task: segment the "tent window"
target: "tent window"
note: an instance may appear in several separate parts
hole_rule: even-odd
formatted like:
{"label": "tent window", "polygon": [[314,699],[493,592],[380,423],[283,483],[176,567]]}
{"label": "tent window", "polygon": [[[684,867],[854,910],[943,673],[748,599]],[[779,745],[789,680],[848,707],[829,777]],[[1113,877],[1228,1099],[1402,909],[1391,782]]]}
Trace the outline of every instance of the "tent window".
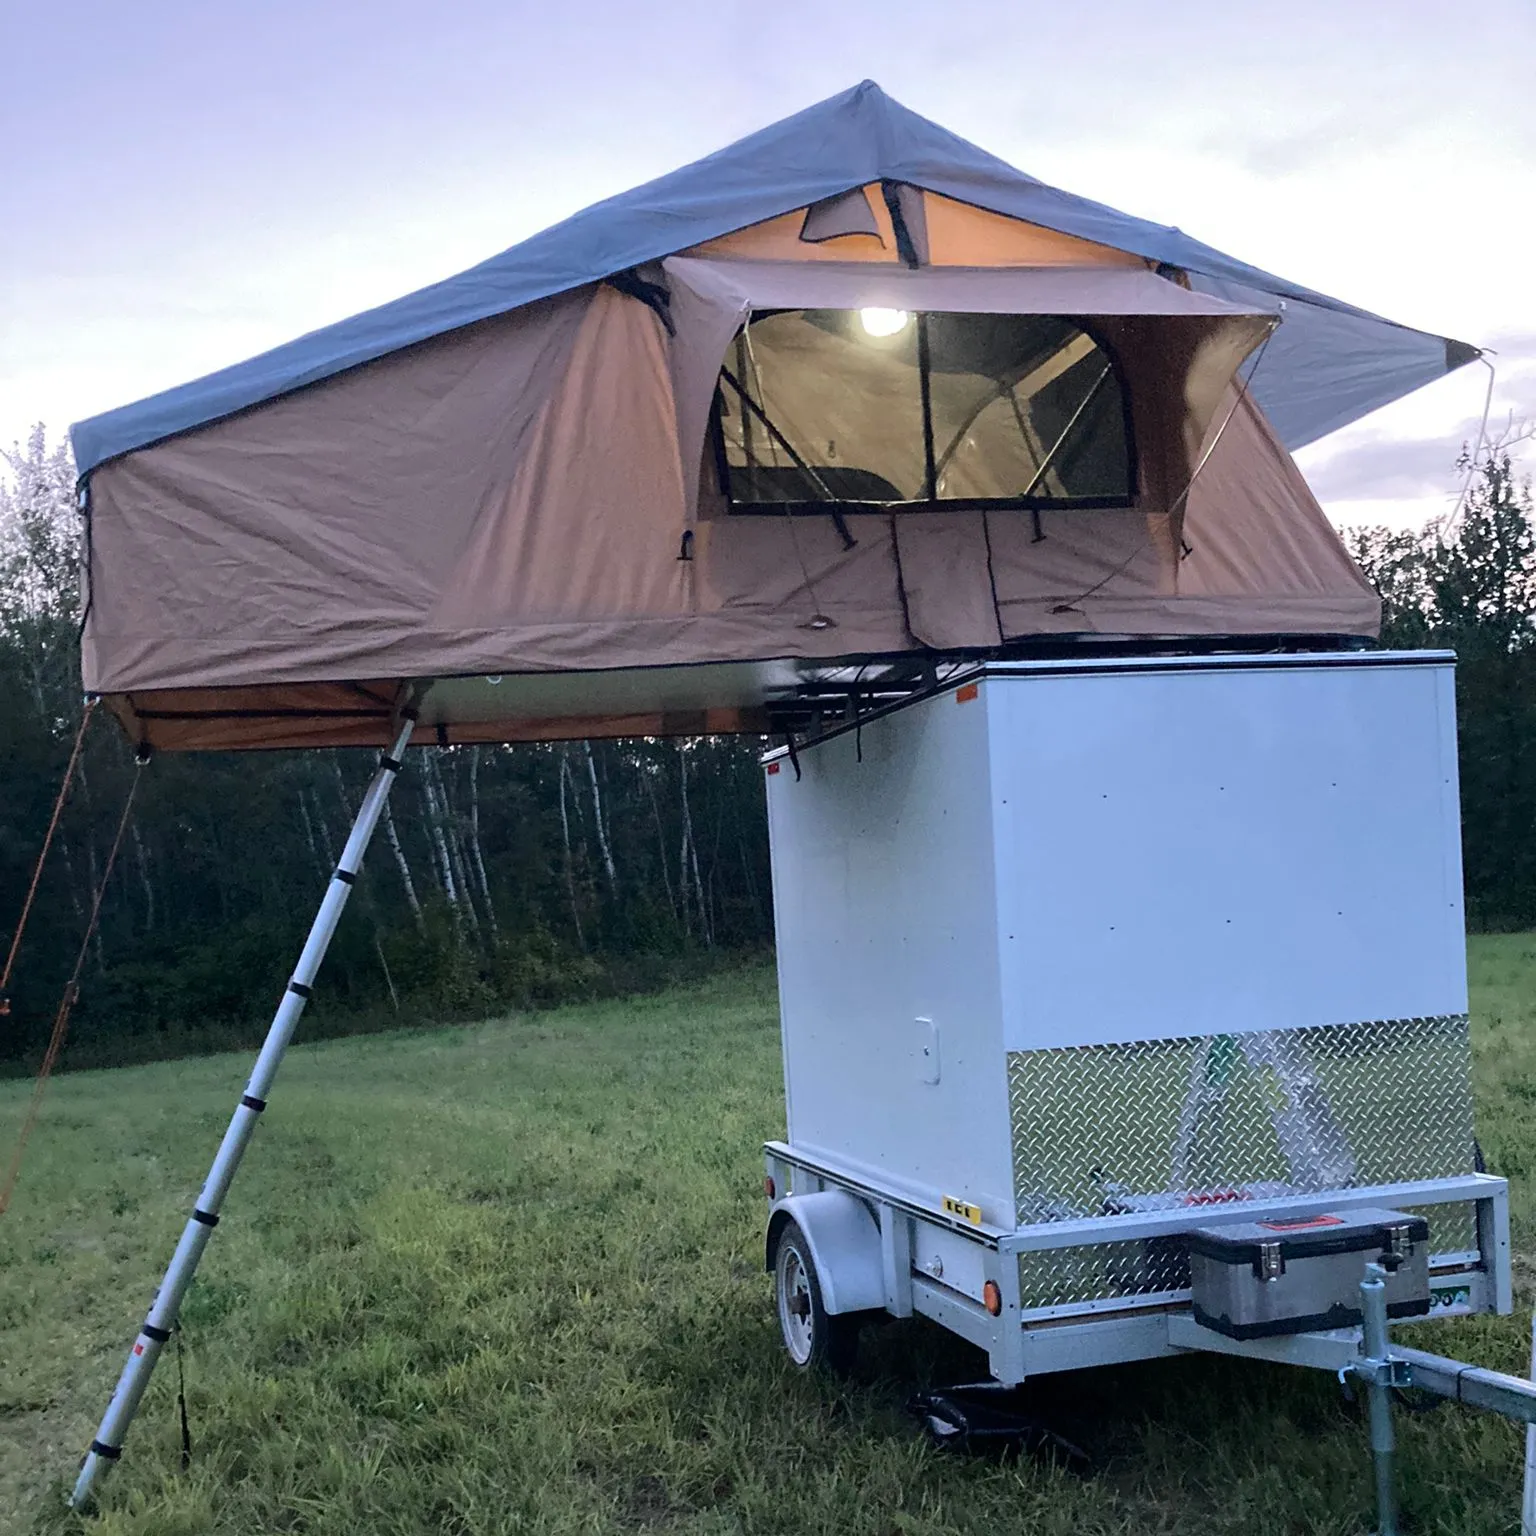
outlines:
{"label": "tent window", "polygon": [[722,487],[732,511],[745,513],[846,508],[930,510],[972,507],[1115,507],[1132,503],[1135,477],[1127,397],[1112,354],[1072,320],[1058,316],[795,310],[756,315],[728,351],[716,398],[715,431]]}

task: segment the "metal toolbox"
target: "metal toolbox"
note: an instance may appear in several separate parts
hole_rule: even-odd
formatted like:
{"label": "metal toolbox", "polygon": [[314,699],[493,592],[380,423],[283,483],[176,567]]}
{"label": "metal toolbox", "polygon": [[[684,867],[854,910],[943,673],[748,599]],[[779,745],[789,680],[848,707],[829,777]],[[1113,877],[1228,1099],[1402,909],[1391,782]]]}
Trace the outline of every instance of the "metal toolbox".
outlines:
{"label": "metal toolbox", "polygon": [[1366,1262],[1379,1262],[1386,1270],[1387,1314],[1398,1319],[1428,1313],[1428,1223],[1423,1217],[1376,1207],[1367,1209],[1295,1220],[1259,1221],[1197,1229],[1188,1235],[1193,1312],[1200,1325],[1240,1340],[1360,1324],[1360,1286]]}

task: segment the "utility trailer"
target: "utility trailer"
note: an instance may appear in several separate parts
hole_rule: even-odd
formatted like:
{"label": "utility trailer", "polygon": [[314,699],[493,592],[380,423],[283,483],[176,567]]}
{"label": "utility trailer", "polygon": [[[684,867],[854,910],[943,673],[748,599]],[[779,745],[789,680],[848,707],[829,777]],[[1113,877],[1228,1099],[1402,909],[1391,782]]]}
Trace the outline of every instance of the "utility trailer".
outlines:
{"label": "utility trailer", "polygon": [[[70,1501],[82,1509],[122,1446],[257,1126],[393,783],[411,746],[765,733],[795,744],[770,772],[789,1105],[789,1140],[767,1149],[785,1341],[804,1362],[847,1351],[862,1313],[924,1311],[985,1347],[997,1378],[1199,1347],[1337,1354],[1355,1335],[1312,1323],[1371,1317],[1371,1391],[1387,1392],[1386,1316],[1508,1309],[1504,1185],[1479,1173],[1468,1100],[1449,658],[1306,654],[1375,640],[1381,605],[1287,453],[1478,357],[1476,347],[1392,323],[1012,170],[864,83],[424,290],[73,429],[86,533],[81,682],[121,723],[141,763],[155,753],[353,746],[385,749],[252,1071],[83,1462]],[[1442,1378],[1524,1412],[1528,1391],[1449,1363]],[[1340,1289],[1364,1258],[1382,1272],[1355,1298]]]}
{"label": "utility trailer", "polygon": [[[1354,651],[984,663],[920,697],[766,758],[788,1133],[766,1146],[767,1256],[784,1343],[795,1364],[846,1363],[864,1317],[924,1315],[985,1351],[995,1381],[1014,1385],[1048,1372],[1211,1350],[1358,1370],[1367,1261],[1407,1288],[1393,1315],[1451,1317],[1512,1309],[1506,1182],[1483,1171],[1472,1119],[1452,656]],[[1528,1418],[1531,1385],[1422,1356],[1414,1381],[1457,1396],[1479,1379],[1504,1411]],[[1410,1375],[1401,1353],[1366,1379],[1400,1386]],[[1204,1314],[1201,1294],[1232,1281],[1237,1297]]]}

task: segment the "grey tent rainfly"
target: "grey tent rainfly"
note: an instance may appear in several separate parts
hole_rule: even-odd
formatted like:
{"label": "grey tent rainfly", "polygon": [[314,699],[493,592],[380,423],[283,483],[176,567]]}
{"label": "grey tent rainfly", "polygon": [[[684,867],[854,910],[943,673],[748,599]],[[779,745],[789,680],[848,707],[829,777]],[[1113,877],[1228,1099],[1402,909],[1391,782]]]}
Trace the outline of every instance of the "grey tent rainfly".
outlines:
{"label": "grey tent rainfly", "polygon": [[897,104],[868,81],[658,180],[599,204],[463,273],[189,384],[79,424],[72,431],[87,525],[83,678],[143,750],[382,746],[387,756],[263,1056],[80,1478],[77,1503],[119,1448],[290,1036],[399,754],[410,744],[798,729],[831,698],[840,709],[958,659],[1132,643],[1363,643],[1376,634],[1380,609],[1287,452],[1477,357],[1474,347],[1404,327],[1239,262],[1185,235],[1045,185]]}
{"label": "grey tent rainfly", "polygon": [[[1393,324],[1235,261],[1185,236],[1045,186],[899,106],[868,82],[653,183],[600,204],[459,276],[73,430],[92,532],[83,671],[138,742],[167,749],[383,742],[407,679],[446,678],[424,705],[423,727],[455,741],[763,728],[776,690],[793,691],[804,666],[847,658],[982,646],[1039,635],[1372,633],[1376,608],[1285,452],[1471,359],[1473,348]],[[945,465],[959,481],[1011,432],[1025,460],[1062,429],[1107,362],[1111,366],[1065,454],[1107,453],[1104,423],[1118,408],[1129,420],[1129,494],[1082,498],[1050,467],[1023,517],[1027,479],[967,500],[886,469],[891,432],[920,413],[916,324],[875,347],[829,348],[798,383],[783,376],[806,352],[781,314],[924,309],[1016,317],[1011,355],[947,360],[928,372],[933,431],[955,435],[977,405],[985,418]],[[824,516],[744,516],[720,449],[743,415],[770,503],[822,498],[790,453],[814,469],[863,470],[886,482],[833,520]],[[793,423],[786,447],[720,375],[727,344],[739,332],[743,365],[763,368],[770,424]],[[863,392],[837,388],[837,414],[803,386],[840,368]],[[895,417],[863,384],[874,360],[905,405]],[[1228,410],[1219,398],[1246,363],[1252,387]]]}

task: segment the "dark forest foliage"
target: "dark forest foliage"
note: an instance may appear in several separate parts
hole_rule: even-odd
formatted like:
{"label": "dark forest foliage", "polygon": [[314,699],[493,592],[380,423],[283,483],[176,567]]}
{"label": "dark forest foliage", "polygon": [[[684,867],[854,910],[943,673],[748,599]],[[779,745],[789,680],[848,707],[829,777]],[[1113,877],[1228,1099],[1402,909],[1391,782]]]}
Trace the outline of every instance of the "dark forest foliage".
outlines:
{"label": "dark forest foliage", "polygon": [[[772,941],[771,894],[756,740],[704,739],[414,750],[322,976],[305,1031],[340,1031],[642,988]],[[258,1035],[285,980],[375,760],[370,752],[158,756],[141,772],[118,867],[108,886],[71,1031],[70,1062],[105,1063],[232,1044]],[[1466,876],[1473,925],[1497,929],[1536,924],[1536,550],[1531,493],[1502,445],[1468,468],[1471,488],[1451,528],[1356,530],[1350,546],[1385,599],[1384,643],[1396,647],[1444,646],[1457,650]],[[73,469],[63,448],[48,449],[41,430],[10,461],[0,500],[0,938],[8,941],[79,718],[77,540]],[[93,724],[0,1025],[0,1067],[36,1061],[73,960],[135,766],[123,736],[103,713]]]}
{"label": "dark forest foliage", "polygon": [[1517,475],[1506,441],[1474,463],[1464,457],[1461,466],[1471,479],[1461,511],[1447,527],[1433,523],[1418,531],[1358,529],[1350,537],[1351,550],[1384,599],[1382,643],[1392,648],[1444,648],[1456,651],[1464,867],[1469,923],[1487,931],[1536,925],[1536,534],[1530,482]]}

